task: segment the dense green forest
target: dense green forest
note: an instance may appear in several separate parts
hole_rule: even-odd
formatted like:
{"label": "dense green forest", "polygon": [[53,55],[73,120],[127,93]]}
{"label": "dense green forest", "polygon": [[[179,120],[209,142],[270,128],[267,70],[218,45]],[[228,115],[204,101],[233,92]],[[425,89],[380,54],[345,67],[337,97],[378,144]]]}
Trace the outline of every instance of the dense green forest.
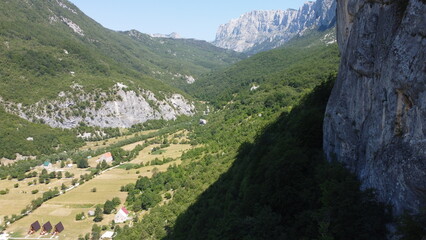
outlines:
{"label": "dense green forest", "polygon": [[[257,54],[247,59],[234,64],[223,70],[214,71],[205,75],[193,84],[186,86],[185,90],[190,94],[202,99],[210,102],[216,106],[221,106],[227,102],[235,99],[235,94],[239,95],[241,100],[248,97],[246,96],[255,94],[262,98],[268,97],[266,105],[289,105],[289,101],[295,102],[288,97],[311,89],[317,84],[320,77],[324,80],[324,72],[337,71],[338,57],[338,50],[336,44],[326,45],[322,39],[324,35],[331,34],[333,30],[321,33],[315,32],[311,32],[302,37],[295,38],[280,48]],[[253,86],[258,87],[255,91],[249,91]]]}
{"label": "dense green forest", "polygon": [[65,151],[78,148],[84,144],[82,140],[76,137],[76,132],[71,130],[59,129],[52,128],[46,125],[33,123],[30,122],[8,113],[4,111],[4,109],[0,107],[0,157],[5,157],[11,159],[15,159],[17,153],[26,156],[38,156],[44,154],[48,154]]}
{"label": "dense green forest", "polygon": [[359,191],[360,183],[340,164],[325,162],[322,151],[322,122],[325,108],[332,85],[331,78],[304,98],[290,113],[284,113],[258,135],[254,143],[244,143],[240,145],[236,158],[229,170],[224,174],[197,199],[196,203],[190,206],[188,210],[177,218],[174,228],[168,234],[167,239],[385,239],[386,233],[385,224],[389,219],[384,207],[376,201],[371,191]]}
{"label": "dense green forest", "polygon": [[[236,113],[222,122],[222,129],[207,126],[194,129],[199,141],[208,145],[200,152],[191,154],[191,161],[184,165],[170,168],[167,172],[158,174],[151,179],[139,180],[136,184],[137,192],[156,194],[172,189],[174,193],[172,202],[164,206],[157,206],[134,227],[123,229],[116,239],[144,239],[148,238],[161,239],[353,239],[383,239],[386,231],[385,224],[389,219],[385,207],[376,202],[371,191],[359,191],[359,182],[350,173],[337,163],[326,163],[321,152],[322,132],[322,119],[326,103],[332,84],[331,79],[314,90],[312,94],[304,97],[300,104],[289,113],[283,113],[272,123],[258,134],[255,142],[251,142],[251,137],[257,133],[260,122],[254,124],[239,118],[243,112]],[[135,205],[136,199],[130,196],[126,204]]]}
{"label": "dense green forest", "polygon": [[[186,90],[212,102],[217,109],[206,117],[209,123],[204,126],[189,126],[192,141],[203,144],[203,148],[182,155],[183,165],[170,167],[167,172],[156,174],[152,179],[144,178],[138,180],[134,186],[127,186],[128,198],[125,204],[134,211],[150,210],[149,214],[145,216],[131,228],[118,229],[117,239],[384,239],[386,232],[385,224],[389,221],[389,210],[377,202],[371,190],[361,191],[359,181],[340,164],[325,162],[322,151],[322,120],[327,100],[336,74],[338,57],[336,44],[327,46],[314,41],[318,36],[310,35],[279,49],[259,54],[238,63],[222,71],[215,72]],[[170,203],[162,206],[156,205],[161,194],[173,192]],[[252,85],[260,85],[257,90],[249,90]]]}

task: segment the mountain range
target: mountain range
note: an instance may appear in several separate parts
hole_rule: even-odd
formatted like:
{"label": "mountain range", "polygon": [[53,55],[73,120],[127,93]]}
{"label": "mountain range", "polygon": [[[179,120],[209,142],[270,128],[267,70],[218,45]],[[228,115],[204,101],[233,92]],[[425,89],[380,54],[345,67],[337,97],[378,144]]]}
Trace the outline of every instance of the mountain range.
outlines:
{"label": "mountain range", "polygon": [[324,30],[334,26],[336,22],[336,0],[318,0],[314,2],[310,1],[306,3],[298,10],[291,9],[285,10],[273,10],[263,11],[257,10],[244,14],[237,19],[233,19],[228,23],[221,25],[217,31],[216,38],[212,43],[216,46],[241,52],[245,52],[251,54],[279,47],[290,40],[295,36],[302,35],[308,30],[316,29],[319,30]]}

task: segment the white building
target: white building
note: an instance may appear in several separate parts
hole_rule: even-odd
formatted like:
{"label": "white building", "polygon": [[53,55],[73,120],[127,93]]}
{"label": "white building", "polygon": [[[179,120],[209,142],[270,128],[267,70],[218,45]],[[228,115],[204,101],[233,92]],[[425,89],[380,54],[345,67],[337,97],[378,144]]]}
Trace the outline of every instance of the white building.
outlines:
{"label": "white building", "polygon": [[111,163],[113,161],[113,157],[111,153],[112,152],[108,152],[104,154],[95,162],[100,163],[104,161],[104,159],[107,163]]}
{"label": "white building", "polygon": [[128,218],[129,213],[127,209],[124,207],[122,207],[117,213],[114,218],[114,222],[117,223],[122,223],[128,220],[129,220],[129,216]]}
{"label": "white building", "polygon": [[105,240],[109,239],[113,239],[114,236],[114,232],[110,231],[107,231],[99,238],[103,240],[105,239]]}

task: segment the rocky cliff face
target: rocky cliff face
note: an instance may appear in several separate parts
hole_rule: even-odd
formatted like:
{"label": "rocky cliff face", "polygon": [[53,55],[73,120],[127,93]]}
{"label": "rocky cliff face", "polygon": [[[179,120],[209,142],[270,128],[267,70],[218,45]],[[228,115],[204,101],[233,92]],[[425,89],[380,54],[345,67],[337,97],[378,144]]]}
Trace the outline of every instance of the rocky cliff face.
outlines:
{"label": "rocky cliff face", "polygon": [[324,128],[324,148],[329,160],[338,159],[359,176],[365,188],[376,188],[380,200],[393,205],[397,215],[405,209],[417,212],[421,206],[426,206],[426,48],[426,2],[421,0],[382,1],[375,0],[339,0],[337,7],[337,35],[342,56],[339,74],[327,107]]}
{"label": "rocky cliff face", "polygon": [[195,107],[193,103],[189,101],[179,94],[170,94],[162,96],[162,100],[152,92],[147,90],[128,90],[126,85],[118,84],[108,92],[98,92],[86,93],[81,86],[75,85],[72,92],[61,92],[56,100],[44,100],[31,105],[24,106],[21,104],[0,101],[6,110],[23,118],[35,122],[41,122],[53,127],[66,128],[73,128],[78,126],[82,123],[91,126],[128,128],[135,124],[145,122],[149,120],[159,119],[172,120],[181,115],[192,116],[195,112]]}
{"label": "rocky cliff face", "polygon": [[298,10],[291,9],[285,10],[259,11],[254,11],[244,14],[240,18],[232,20],[228,23],[220,26],[217,32],[215,41],[212,43],[216,46],[241,52],[248,52],[260,45],[268,43],[271,48],[279,46],[291,39],[293,37],[306,31],[317,27],[322,28],[327,28],[331,26],[335,23],[335,14],[336,0],[318,0],[315,2],[307,2]]}

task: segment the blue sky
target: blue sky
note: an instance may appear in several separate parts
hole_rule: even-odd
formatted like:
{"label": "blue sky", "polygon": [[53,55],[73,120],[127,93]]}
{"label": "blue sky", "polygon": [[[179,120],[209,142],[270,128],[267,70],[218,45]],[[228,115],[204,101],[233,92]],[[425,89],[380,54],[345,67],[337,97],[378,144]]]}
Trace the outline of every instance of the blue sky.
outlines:
{"label": "blue sky", "polygon": [[231,19],[237,18],[244,13],[254,10],[262,10],[283,9],[292,8],[297,9],[303,5],[307,0],[149,0],[69,0],[73,3],[90,17],[98,22],[107,28],[115,30],[126,30],[135,29],[144,33],[160,33],[167,34],[173,32],[177,32],[182,36],[188,38],[195,38],[210,41],[214,40],[218,26],[227,22]]}

